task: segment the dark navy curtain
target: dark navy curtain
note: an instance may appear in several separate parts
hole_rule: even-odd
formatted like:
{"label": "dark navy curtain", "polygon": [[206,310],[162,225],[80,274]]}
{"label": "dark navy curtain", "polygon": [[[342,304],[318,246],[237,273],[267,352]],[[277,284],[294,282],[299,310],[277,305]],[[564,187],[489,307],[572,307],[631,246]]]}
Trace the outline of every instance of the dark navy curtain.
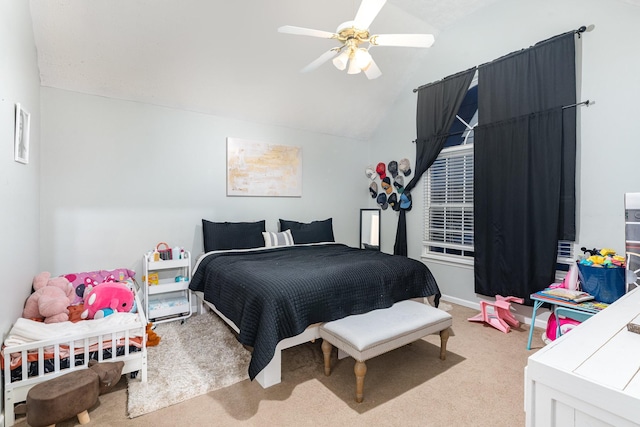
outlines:
{"label": "dark navy curtain", "polygon": [[546,287],[554,281],[558,240],[575,240],[575,179],[576,115],[575,108],[562,108],[576,103],[575,52],[575,34],[570,32],[540,43],[530,48],[508,55],[478,68],[478,102],[479,126],[475,129],[474,152],[474,212],[475,292],[489,296],[501,295],[522,297],[528,300],[530,294]]}
{"label": "dark navy curtain", "polygon": [[[450,134],[450,130],[475,73],[474,68],[422,87],[418,89],[416,120],[417,133],[416,146],[416,159],[413,177],[404,189],[404,193],[410,195],[410,191],[419,182],[422,175],[435,161]],[[411,209],[400,209],[394,250],[394,254],[407,256],[406,211]]]}

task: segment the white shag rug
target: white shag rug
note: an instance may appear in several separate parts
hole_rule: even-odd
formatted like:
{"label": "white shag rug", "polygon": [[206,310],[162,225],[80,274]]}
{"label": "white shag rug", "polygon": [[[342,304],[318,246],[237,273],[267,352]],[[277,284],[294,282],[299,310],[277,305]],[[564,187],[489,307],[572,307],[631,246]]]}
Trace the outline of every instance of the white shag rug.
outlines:
{"label": "white shag rug", "polygon": [[128,410],[129,418],[133,418],[233,384],[248,378],[248,367],[251,354],[236,339],[233,333],[214,312],[191,316],[183,324],[179,321],[158,324],[154,330],[161,338],[160,345],[147,348],[148,382],[142,383],[139,376],[135,379],[128,378]]}

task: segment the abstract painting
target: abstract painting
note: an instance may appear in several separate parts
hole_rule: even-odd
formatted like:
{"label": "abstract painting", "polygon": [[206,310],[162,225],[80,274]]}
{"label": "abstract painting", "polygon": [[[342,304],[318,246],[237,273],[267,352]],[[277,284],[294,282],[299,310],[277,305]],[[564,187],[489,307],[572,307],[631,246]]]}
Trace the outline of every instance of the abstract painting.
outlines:
{"label": "abstract painting", "polygon": [[227,141],[227,196],[256,196],[279,197],[302,197],[302,148],[296,146],[280,145],[229,137]]}

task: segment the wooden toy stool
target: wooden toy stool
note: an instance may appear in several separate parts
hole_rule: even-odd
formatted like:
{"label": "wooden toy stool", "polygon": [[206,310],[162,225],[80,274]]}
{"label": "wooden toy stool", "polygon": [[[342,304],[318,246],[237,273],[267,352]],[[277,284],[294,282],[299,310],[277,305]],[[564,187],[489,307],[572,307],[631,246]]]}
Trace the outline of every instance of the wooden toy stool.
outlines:
{"label": "wooden toy stool", "polygon": [[27,395],[27,423],[33,427],[53,426],[57,423],[77,415],[80,424],[87,424],[90,420],[87,410],[97,403],[99,392],[99,377],[91,369],[81,369],[39,384],[30,389]]}

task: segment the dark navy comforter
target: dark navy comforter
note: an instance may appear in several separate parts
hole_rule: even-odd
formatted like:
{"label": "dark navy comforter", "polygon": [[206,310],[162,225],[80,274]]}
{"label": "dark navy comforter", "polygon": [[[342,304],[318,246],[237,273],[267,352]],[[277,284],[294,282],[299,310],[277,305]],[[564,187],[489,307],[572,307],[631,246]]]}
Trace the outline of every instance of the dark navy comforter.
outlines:
{"label": "dark navy comforter", "polygon": [[194,272],[189,288],[195,291],[202,291],[206,300],[211,303],[240,329],[239,342],[253,348],[248,376],[252,379],[271,361],[278,341],[301,333],[311,324],[334,320],[353,314],[360,314],[376,309],[389,307],[398,301],[416,297],[439,295],[439,289],[430,271],[422,262],[402,256],[389,255],[381,252],[353,248],[340,244],[316,244],[241,251],[213,252],[202,256]]}

